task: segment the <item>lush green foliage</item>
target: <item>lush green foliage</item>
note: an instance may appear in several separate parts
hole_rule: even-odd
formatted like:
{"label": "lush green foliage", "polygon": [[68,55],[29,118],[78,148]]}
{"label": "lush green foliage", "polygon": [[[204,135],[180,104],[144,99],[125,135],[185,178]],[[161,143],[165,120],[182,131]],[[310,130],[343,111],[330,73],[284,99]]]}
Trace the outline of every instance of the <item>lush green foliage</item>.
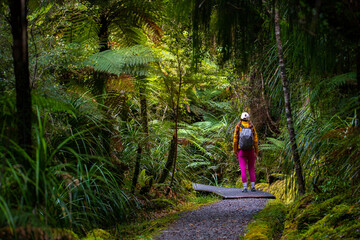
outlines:
{"label": "lush green foliage", "polygon": [[246,235],[242,239],[246,240],[257,239],[265,240],[268,239],[279,239],[281,235],[284,228],[284,224],[287,211],[286,206],[279,200],[269,200],[265,208],[258,213],[254,218],[254,219],[248,227],[248,231]]}
{"label": "lush green foliage", "polygon": [[343,194],[332,197],[326,194],[314,196],[315,195],[309,195],[289,206],[290,211],[286,221],[283,237],[287,239],[306,239],[310,238],[319,239],[336,239],[340,238],[353,239],[359,238],[359,203],[353,200],[353,193],[346,191]]}
{"label": "lush green foliage", "polygon": [[[287,130],[282,87],[273,26],[273,13],[275,1],[237,1],[233,0],[197,1],[193,0],[171,1],[164,0],[50,1],[30,1],[28,14],[29,52],[29,65],[34,119],[32,124],[33,154],[28,154],[18,145],[17,132],[16,92],[11,52],[12,42],[7,3],[0,3],[0,219],[0,229],[10,236],[21,232],[23,226],[30,225],[30,231],[36,232],[40,227],[55,235],[63,229],[70,229],[81,236],[106,238],[107,233],[116,236],[125,223],[144,211],[173,206],[192,197],[191,182],[223,186],[240,186],[238,161],[232,154],[233,131],[242,111],[248,111],[258,132],[261,153],[256,164],[257,182],[275,182],[266,190],[276,192],[277,196],[288,203],[296,199],[297,190],[289,136]],[[357,60],[359,32],[359,6],[350,1],[277,1],[281,16],[281,27],[298,147],[308,193],[329,194],[329,199],[348,187],[355,192],[349,199],[356,199],[360,187],[359,148],[359,74],[360,64]],[[293,235],[303,237],[346,236],[358,226],[352,222],[359,219],[353,210],[358,206],[349,200],[339,202],[326,209],[308,209],[304,222],[296,222],[294,213],[288,214],[286,231],[294,230]],[[353,219],[342,226],[330,225],[349,215]],[[339,228],[339,233],[329,232],[320,226]],[[323,218],[324,211],[334,217]],[[100,228],[108,232],[91,231]],[[313,200],[324,195],[314,195]],[[316,232],[315,226],[323,230]]]}
{"label": "lush green foliage", "polygon": [[278,200],[271,202],[261,211],[257,214],[251,224],[249,225],[247,234],[242,238],[244,239],[327,239],[338,239],[342,238],[349,239],[358,239],[360,226],[358,222],[360,217],[359,210],[359,202],[354,198],[354,194],[350,189],[346,189],[340,194],[335,196],[328,194],[309,194],[291,203],[286,206]]}

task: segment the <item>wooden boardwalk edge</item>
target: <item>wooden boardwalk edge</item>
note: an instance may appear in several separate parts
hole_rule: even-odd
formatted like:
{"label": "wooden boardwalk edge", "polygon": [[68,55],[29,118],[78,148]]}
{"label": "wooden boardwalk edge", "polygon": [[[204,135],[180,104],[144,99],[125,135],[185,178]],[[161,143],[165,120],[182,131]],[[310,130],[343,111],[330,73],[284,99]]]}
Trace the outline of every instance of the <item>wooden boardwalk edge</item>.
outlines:
{"label": "wooden boardwalk edge", "polygon": [[224,198],[225,199],[229,199],[250,198],[262,198],[275,199],[275,196],[267,192],[257,190],[256,192],[251,192],[250,190],[246,193],[242,192],[242,189],[238,188],[218,187],[207,185],[195,183],[193,183],[193,189],[196,191],[200,191],[211,192],[216,194]]}

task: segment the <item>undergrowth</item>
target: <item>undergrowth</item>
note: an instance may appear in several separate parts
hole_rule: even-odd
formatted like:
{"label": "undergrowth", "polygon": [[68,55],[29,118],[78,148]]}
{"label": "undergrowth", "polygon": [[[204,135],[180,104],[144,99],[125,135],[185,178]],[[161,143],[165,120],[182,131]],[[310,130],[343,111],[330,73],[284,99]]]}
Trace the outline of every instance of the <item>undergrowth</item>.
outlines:
{"label": "undergrowth", "polygon": [[335,195],[323,194],[309,194],[289,206],[289,214],[288,214],[282,239],[360,239],[360,205],[359,198],[353,195],[357,193],[350,190]]}
{"label": "undergrowth", "polygon": [[254,217],[254,221],[249,224],[247,234],[242,238],[243,240],[256,239],[262,240],[271,239],[295,240],[302,239],[360,239],[360,204],[358,192],[350,190],[339,193],[319,193],[321,194],[310,193],[295,201],[286,205],[280,200],[269,201],[268,205]]}

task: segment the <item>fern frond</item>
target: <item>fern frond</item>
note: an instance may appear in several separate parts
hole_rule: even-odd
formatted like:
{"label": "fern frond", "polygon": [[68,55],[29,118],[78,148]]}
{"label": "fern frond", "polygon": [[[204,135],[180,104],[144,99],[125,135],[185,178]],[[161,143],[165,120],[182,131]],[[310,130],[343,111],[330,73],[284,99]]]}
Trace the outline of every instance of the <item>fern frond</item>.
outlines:
{"label": "fern frond", "polygon": [[286,143],[285,141],[273,138],[267,138],[267,139],[269,143],[265,144],[262,144],[259,146],[260,150],[280,151],[282,151],[285,147]]}
{"label": "fern frond", "polygon": [[93,39],[98,38],[96,34],[98,30],[94,20],[89,16],[87,6],[80,4],[65,4],[64,6],[60,6],[54,13],[53,17],[54,21],[59,21],[58,27],[55,30],[55,36],[61,36],[64,41],[69,43],[76,42],[80,42],[89,41],[89,39]]}
{"label": "fern frond", "polygon": [[150,181],[151,177],[146,175],[146,169],[143,169],[140,173],[138,177],[138,182],[141,187],[145,187],[148,183]]}
{"label": "fern frond", "polygon": [[146,38],[144,36],[142,29],[132,25],[126,24],[123,19],[117,19],[117,21],[112,24],[112,31],[110,36],[115,40],[116,44],[115,48],[118,47],[122,48],[125,47],[133,46],[139,44],[143,44],[146,42]]}
{"label": "fern frond", "polygon": [[202,162],[194,162],[187,165],[186,168],[196,168],[204,166],[208,166],[212,163],[209,161],[204,161]]}
{"label": "fern frond", "polygon": [[323,81],[319,84],[317,84],[313,91],[312,91],[310,96],[312,101],[319,97],[325,96],[336,89],[348,82],[355,81],[356,79],[356,73],[354,72],[350,72],[344,74],[338,75],[329,79],[323,79]]}
{"label": "fern frond", "polygon": [[160,61],[150,49],[142,45],[138,45],[130,47],[124,48],[117,50],[109,50],[101,52],[96,53],[91,56],[86,60],[82,64],[88,67],[92,67],[96,71],[105,72],[105,73],[118,75],[125,74],[132,74],[142,76],[148,76],[152,68],[149,63]]}
{"label": "fern frond", "polygon": [[32,98],[33,106],[37,106],[51,112],[66,112],[74,116],[76,116],[76,109],[70,104],[60,100],[58,100],[54,98],[45,97],[43,96],[33,95]]}

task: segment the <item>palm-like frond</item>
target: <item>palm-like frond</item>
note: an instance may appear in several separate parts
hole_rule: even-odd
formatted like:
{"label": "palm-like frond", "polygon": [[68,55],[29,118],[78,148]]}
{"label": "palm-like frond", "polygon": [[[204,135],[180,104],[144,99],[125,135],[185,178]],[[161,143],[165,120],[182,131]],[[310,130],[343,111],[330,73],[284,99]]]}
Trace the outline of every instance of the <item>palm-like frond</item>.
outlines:
{"label": "palm-like frond", "polygon": [[94,54],[82,63],[86,66],[94,68],[95,71],[105,72],[105,73],[118,75],[125,74],[131,74],[143,76],[148,76],[152,68],[150,64],[159,60],[151,50],[150,48],[140,45],[136,45],[136,46],[124,48],[117,50],[109,50],[101,52]]}
{"label": "palm-like frond", "polygon": [[[49,21],[58,23],[56,25],[52,25],[53,27],[52,31],[54,35],[59,37],[67,43],[80,42],[94,42],[97,37],[96,32],[98,31],[98,27],[96,23],[88,13],[90,10],[89,6],[80,2],[75,4],[72,1],[61,4],[52,2],[47,5],[41,6],[33,13],[32,18],[37,21],[37,25],[41,25]],[[49,16],[48,17],[47,21],[43,21],[38,17],[43,17],[44,15],[44,11],[51,13],[44,16]],[[42,27],[48,27],[47,25]]]}
{"label": "palm-like frond", "polygon": [[[111,22],[110,26],[109,26],[112,30],[111,37],[117,42],[121,45],[125,46],[129,46],[142,43],[146,41],[146,36],[148,37],[156,43],[159,42],[162,35],[162,29],[155,23],[159,18],[159,10],[161,7],[157,2],[139,1],[123,1],[119,2],[115,2],[109,7],[109,11],[108,18]],[[122,37],[123,41],[120,41]]]}
{"label": "palm-like frond", "polygon": [[[146,41],[147,36],[155,42],[159,42],[162,35],[162,30],[156,22],[159,20],[159,8],[162,8],[157,2],[149,1],[141,1],[137,0],[129,1],[119,0],[121,1],[77,1],[75,5],[73,1],[62,3],[55,3],[51,2],[47,4],[42,4],[31,16],[31,20],[37,20],[38,16],[43,17],[45,11],[50,11],[49,20],[58,23],[53,30],[55,35],[60,37],[66,42],[91,42],[92,45],[100,41],[109,41],[107,42],[100,42],[100,45],[110,45],[114,47],[123,47],[143,43]],[[106,28],[112,30],[107,33],[109,38],[103,39],[99,39],[99,34],[103,23],[100,19],[105,19],[106,23]],[[43,20],[37,22],[44,23]]]}
{"label": "palm-like frond", "polygon": [[[356,90],[356,73],[352,72],[331,77],[333,78],[327,78],[321,79],[319,83],[315,85],[315,86],[311,92],[310,97],[311,102],[319,106],[325,110],[327,108],[330,110],[344,113],[349,112],[352,114],[352,112],[356,107],[357,103]],[[333,99],[337,99],[337,103],[334,107]],[[332,112],[330,111],[325,111],[325,114]]]}
{"label": "palm-like frond", "polygon": [[261,144],[259,147],[260,150],[269,150],[278,152],[282,152],[284,149],[286,145],[284,141],[282,140],[277,139],[273,138],[267,138],[267,141],[270,143]]}
{"label": "palm-like frond", "polygon": [[32,101],[33,105],[41,108],[53,113],[58,112],[65,112],[74,116],[78,115],[76,113],[77,110],[70,104],[58,99],[41,96],[37,95],[33,95],[32,97]]}
{"label": "palm-like frond", "polygon": [[[157,42],[158,42],[162,35],[162,30],[156,23],[159,19],[159,10],[161,7],[157,1],[144,1],[140,0],[126,1],[127,0],[114,1],[108,0],[110,1],[90,1],[92,6],[90,12],[94,20],[100,28],[102,24],[106,24],[106,28],[110,30],[105,34],[109,34],[109,39],[102,39],[107,41],[110,40],[115,46],[122,47],[145,43],[147,36]],[[100,43],[104,45],[109,43]]]}
{"label": "palm-like frond", "polygon": [[261,1],[252,1],[220,0],[208,1],[182,0],[174,4],[177,12],[188,15],[188,13],[183,10],[190,8],[192,15],[194,38],[193,36],[193,41],[195,52],[195,58],[199,58],[199,49],[203,42],[200,40],[201,32],[205,32],[208,35],[213,35],[217,46],[219,46],[225,60],[229,59],[232,53],[238,54],[238,58],[242,62],[239,64],[243,67],[247,66],[247,61],[253,49],[255,40],[257,36],[258,32],[261,28],[262,21],[259,10],[261,7]]}

